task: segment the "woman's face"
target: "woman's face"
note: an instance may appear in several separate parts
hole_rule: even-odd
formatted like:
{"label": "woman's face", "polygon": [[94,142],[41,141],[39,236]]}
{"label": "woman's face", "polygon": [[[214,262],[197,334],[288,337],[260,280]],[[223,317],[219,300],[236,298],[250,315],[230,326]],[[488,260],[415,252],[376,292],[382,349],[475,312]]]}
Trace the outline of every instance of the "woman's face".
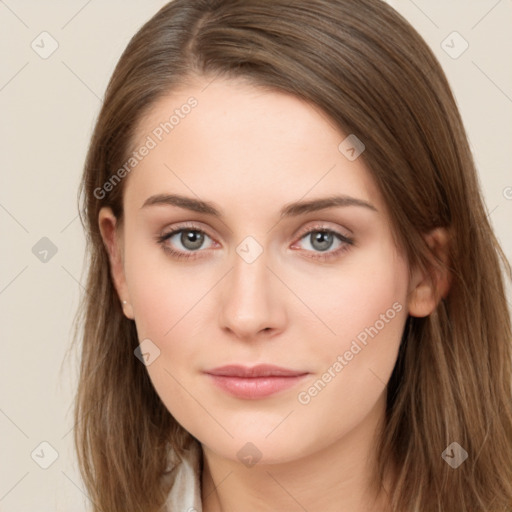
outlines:
{"label": "woman's face", "polygon": [[[134,319],[149,375],[158,394],[177,421],[207,448],[231,460],[289,461],[319,451],[350,436],[384,413],[385,389],[393,369],[408,311],[408,265],[393,241],[389,214],[362,158],[357,157],[362,147],[333,127],[323,114],[295,97],[278,92],[270,92],[239,82],[218,79],[173,93],[159,101],[139,125],[136,148],[124,193],[124,222],[120,246],[124,264],[113,272],[120,298],[126,300],[125,314]],[[208,372],[228,364],[252,367],[262,364],[277,365],[301,376],[254,378],[212,377]],[[103,210],[101,223],[110,215]]]}

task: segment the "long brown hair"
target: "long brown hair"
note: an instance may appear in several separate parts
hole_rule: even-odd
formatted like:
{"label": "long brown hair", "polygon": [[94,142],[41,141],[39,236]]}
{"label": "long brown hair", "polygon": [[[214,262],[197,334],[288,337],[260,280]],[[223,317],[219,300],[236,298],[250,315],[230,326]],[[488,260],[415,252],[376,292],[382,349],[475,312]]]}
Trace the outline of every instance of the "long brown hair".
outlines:
{"label": "long brown hair", "polygon": [[[432,51],[408,22],[381,0],[175,0],[165,6],[137,32],[125,50],[110,80],[89,148],[80,189],[81,215],[88,241],[88,279],[78,318],[82,355],[75,414],[75,439],[82,475],[96,511],[160,510],[169,491],[160,482],[169,447],[179,455],[191,437],[174,419],[157,396],[144,367],[132,353],[138,344],[134,322],[124,316],[110,276],[108,256],[98,229],[98,209],[108,205],[121,222],[124,179],[106,193],[97,193],[128,159],[138,121],[159,98],[196,76],[245,78],[256,85],[293,94],[319,107],[344,134],[354,134],[366,144],[363,157],[389,208],[397,241],[405,250],[410,265],[432,270],[443,263],[434,259],[422,236],[437,227],[447,227],[451,236],[448,269],[452,279],[449,293],[428,318],[408,318],[394,372],[388,385],[386,422],[378,448],[378,477],[382,479],[391,460],[399,470],[389,492],[393,511],[503,512],[512,510],[512,334],[502,275],[511,276],[511,270],[488,221],[464,127],[447,80]],[[455,469],[444,461],[441,453],[454,441],[468,452],[468,459]]]}

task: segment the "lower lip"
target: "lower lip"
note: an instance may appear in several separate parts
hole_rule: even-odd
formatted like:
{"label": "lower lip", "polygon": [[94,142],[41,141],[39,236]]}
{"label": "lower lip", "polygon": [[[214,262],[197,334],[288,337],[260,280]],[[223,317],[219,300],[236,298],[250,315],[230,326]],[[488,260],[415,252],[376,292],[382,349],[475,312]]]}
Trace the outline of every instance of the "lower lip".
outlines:
{"label": "lower lip", "polygon": [[216,385],[230,394],[239,398],[248,399],[260,399],[290,388],[299,383],[307,374],[295,376],[277,376],[255,377],[248,378],[240,377],[223,376],[208,374]]}

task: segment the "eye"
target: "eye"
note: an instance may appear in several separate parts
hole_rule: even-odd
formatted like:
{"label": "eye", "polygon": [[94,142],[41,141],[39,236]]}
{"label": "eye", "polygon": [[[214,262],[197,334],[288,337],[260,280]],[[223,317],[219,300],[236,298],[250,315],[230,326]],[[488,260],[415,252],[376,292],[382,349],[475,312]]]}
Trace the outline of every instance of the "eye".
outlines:
{"label": "eye", "polygon": [[[305,240],[311,249],[307,248],[308,252],[313,252],[311,257],[319,259],[326,260],[337,257],[343,252],[349,249],[350,246],[354,244],[354,240],[353,239],[334,230],[323,227],[316,227],[307,231],[299,240]],[[336,250],[331,250],[334,244]],[[292,247],[296,247],[297,243],[292,246]]]}
{"label": "eye", "polygon": [[[211,239],[204,231],[194,226],[181,226],[169,232],[157,237],[157,242],[161,244],[165,250],[177,259],[183,259],[194,258],[198,255],[194,254],[200,250],[207,238]],[[177,251],[172,247],[178,247]]]}
{"label": "eye", "polygon": [[[194,225],[182,225],[165,234],[157,236],[157,241],[163,248],[167,252],[175,259],[187,259],[200,257],[198,253],[205,252],[201,250],[207,238],[212,240],[206,232]],[[322,226],[317,226],[303,234],[299,240],[306,240],[311,249],[306,248],[306,251],[312,253],[310,257],[322,260],[327,260],[337,257],[355,243],[353,239],[334,230],[326,228]],[[336,246],[336,250],[331,250],[334,244]],[[291,247],[293,248],[297,246],[297,242]],[[178,246],[178,250],[174,249]]]}

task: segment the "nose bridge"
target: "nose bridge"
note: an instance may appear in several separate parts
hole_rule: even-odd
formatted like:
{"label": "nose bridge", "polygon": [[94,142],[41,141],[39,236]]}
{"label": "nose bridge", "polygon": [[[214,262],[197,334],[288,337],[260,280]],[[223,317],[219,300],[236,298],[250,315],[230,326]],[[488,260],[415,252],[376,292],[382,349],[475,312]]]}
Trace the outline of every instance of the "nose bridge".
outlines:
{"label": "nose bridge", "polygon": [[259,242],[253,237],[246,237],[236,248],[233,258],[233,267],[225,283],[220,306],[221,310],[220,315],[221,327],[228,328],[240,337],[249,337],[267,328],[277,328],[282,317],[282,305],[279,300],[278,293],[272,280],[273,276],[267,267],[268,261],[267,252]]}

